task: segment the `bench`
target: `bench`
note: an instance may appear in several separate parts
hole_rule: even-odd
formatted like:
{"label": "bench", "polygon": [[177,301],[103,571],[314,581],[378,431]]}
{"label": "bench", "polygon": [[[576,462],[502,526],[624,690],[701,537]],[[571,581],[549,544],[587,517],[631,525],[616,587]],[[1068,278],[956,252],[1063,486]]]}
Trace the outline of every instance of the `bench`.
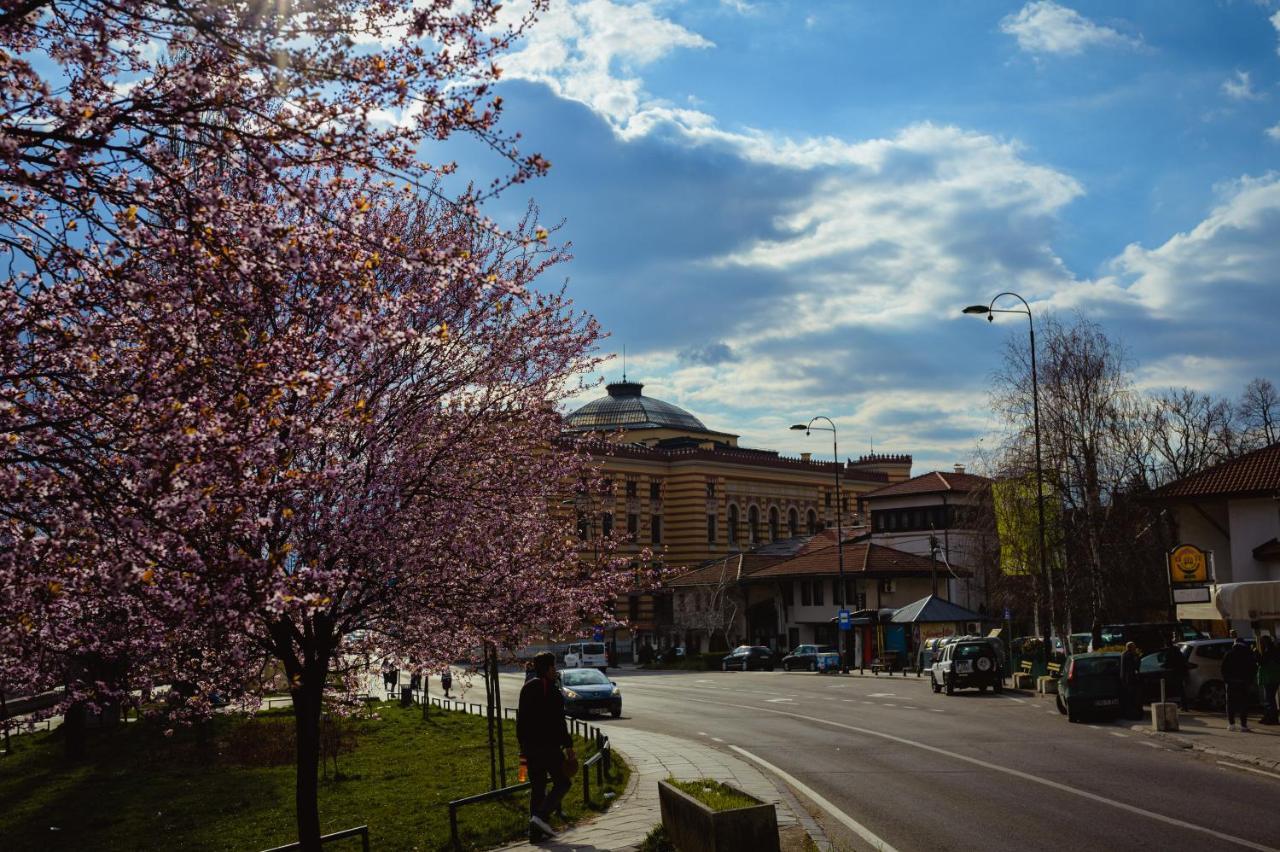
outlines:
{"label": "bench", "polygon": [[871,664],[871,669],[874,675],[878,676],[880,671],[884,671],[891,674],[901,669],[901,663],[899,658],[899,654],[895,651],[886,651],[882,656],[874,659]]}
{"label": "bench", "polygon": [[1020,673],[1025,674],[1031,674],[1034,667],[1033,661],[1029,660],[1024,660],[1020,662]]}
{"label": "bench", "polygon": [[1057,678],[1061,677],[1062,664],[1057,662],[1051,662],[1047,664],[1047,671],[1050,677]]}

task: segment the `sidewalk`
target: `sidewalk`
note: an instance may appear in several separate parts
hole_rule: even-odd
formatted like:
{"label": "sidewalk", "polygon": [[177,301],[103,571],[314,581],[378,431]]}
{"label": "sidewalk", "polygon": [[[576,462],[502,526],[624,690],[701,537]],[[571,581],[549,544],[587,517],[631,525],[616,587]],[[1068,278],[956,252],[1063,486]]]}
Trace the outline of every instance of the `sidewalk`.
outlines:
{"label": "sidewalk", "polygon": [[502,850],[581,852],[589,850],[628,850],[637,846],[661,821],[657,782],[671,776],[683,780],[707,777],[728,783],[763,801],[775,803],[780,832],[795,826],[802,827],[824,852],[831,849],[819,827],[784,785],[776,783],[748,761],[696,741],[615,726],[609,730],[610,743],[633,767],[627,792],[603,814],[591,821],[569,828],[554,839],[537,844],[521,843],[505,846]]}
{"label": "sidewalk", "polygon": [[1179,732],[1158,732],[1153,730],[1150,722],[1132,725],[1130,729],[1226,760],[1253,765],[1272,772],[1280,772],[1280,726],[1265,726],[1252,719],[1249,732],[1230,732],[1225,715],[1184,711],[1179,714]]}

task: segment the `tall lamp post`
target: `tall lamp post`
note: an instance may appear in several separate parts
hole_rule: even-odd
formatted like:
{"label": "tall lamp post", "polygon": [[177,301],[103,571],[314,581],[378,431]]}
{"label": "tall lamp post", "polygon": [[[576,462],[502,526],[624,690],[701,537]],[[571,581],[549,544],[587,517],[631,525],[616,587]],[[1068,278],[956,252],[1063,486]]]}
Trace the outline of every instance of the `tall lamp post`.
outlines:
{"label": "tall lamp post", "polygon": [[[808,435],[815,429],[833,432],[833,456],[835,480],[838,566],[840,607],[847,607],[847,588],[845,579],[843,553],[842,516],[843,507],[840,480],[840,468],[836,428],[834,422],[824,416],[815,416],[806,424],[798,424],[790,426],[791,430],[803,431]],[[837,622],[837,648],[841,662],[841,672],[845,674],[850,672],[845,652],[843,632]],[[814,421],[825,420],[829,426],[814,426]]]}
{"label": "tall lamp post", "polygon": [[[1046,532],[1044,510],[1043,472],[1041,450],[1041,437],[1038,398],[1038,387],[1034,325],[1029,304],[1018,293],[1003,292],[996,295],[987,306],[973,305],[963,309],[963,314],[976,315],[986,315],[989,322],[994,321],[994,313],[1010,313],[1023,314],[1028,318],[1033,402],[1033,423],[1037,493],[1036,498],[1039,545],[1039,561],[1040,575],[1045,588],[1045,598],[1048,610],[1048,617],[1043,631],[1044,651],[1046,662],[1051,654],[1052,628],[1055,610],[1052,583],[1046,558]],[[1022,309],[994,309],[995,303],[1004,296],[1010,296],[1022,303]]]}

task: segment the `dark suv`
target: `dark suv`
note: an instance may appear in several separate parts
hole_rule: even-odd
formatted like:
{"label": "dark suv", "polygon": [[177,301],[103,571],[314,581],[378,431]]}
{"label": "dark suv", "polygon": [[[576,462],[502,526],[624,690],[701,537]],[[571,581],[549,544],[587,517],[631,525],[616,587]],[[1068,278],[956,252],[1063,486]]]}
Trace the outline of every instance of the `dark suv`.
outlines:
{"label": "dark suv", "polygon": [[991,642],[979,639],[957,641],[944,647],[930,668],[931,685],[935,693],[945,690],[949,696],[957,689],[976,688],[983,692],[989,687],[998,692],[1002,691],[1002,674],[998,657]]}

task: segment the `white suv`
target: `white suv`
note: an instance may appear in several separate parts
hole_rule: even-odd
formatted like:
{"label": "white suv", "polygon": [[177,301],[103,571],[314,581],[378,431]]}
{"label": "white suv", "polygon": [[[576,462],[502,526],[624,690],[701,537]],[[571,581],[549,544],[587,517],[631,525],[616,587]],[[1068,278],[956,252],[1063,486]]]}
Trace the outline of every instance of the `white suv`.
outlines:
{"label": "white suv", "polygon": [[577,642],[569,645],[564,656],[564,668],[596,668],[603,672],[607,670],[608,661],[606,648],[603,642]]}

